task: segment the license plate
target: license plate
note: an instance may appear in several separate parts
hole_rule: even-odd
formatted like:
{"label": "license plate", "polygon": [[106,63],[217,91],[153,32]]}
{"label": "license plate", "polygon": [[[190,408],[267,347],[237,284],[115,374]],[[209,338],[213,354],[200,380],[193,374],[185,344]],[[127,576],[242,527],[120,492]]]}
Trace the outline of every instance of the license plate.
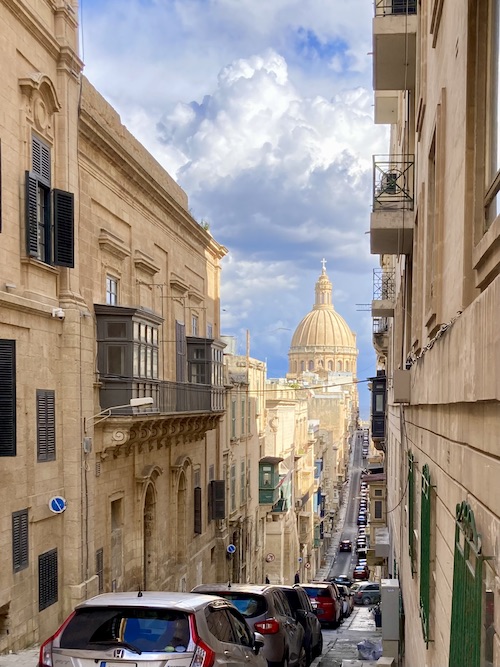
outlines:
{"label": "license plate", "polygon": [[116,662],[118,661],[103,661],[102,659],[99,663],[99,667],[137,667],[137,663],[127,662],[123,661]]}

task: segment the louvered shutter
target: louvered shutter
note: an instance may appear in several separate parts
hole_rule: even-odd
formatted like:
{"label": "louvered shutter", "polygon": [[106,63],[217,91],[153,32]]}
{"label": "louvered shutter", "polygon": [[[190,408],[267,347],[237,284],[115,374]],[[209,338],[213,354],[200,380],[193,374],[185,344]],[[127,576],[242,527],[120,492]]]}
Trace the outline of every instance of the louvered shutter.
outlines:
{"label": "louvered shutter", "polygon": [[56,189],[53,192],[53,210],[54,232],[54,252],[53,265],[60,266],[74,268],[74,194]]}
{"label": "louvered shutter", "polygon": [[28,524],[28,509],[12,513],[12,536],[13,558],[13,569],[15,573],[27,567],[29,560]]}
{"label": "louvered shutter", "polygon": [[50,148],[36,137],[32,136],[32,171],[43,183],[49,187],[51,182],[51,157]]}
{"label": "louvered shutter", "polygon": [[37,460],[41,462],[55,460],[55,449],[56,445],[55,438],[55,392],[52,390],[37,390],[36,394],[37,402]]}
{"label": "louvered shutter", "polygon": [[210,495],[211,501],[210,505],[211,513],[211,519],[225,519],[225,480],[212,480],[210,483]]}
{"label": "louvered shutter", "polygon": [[16,389],[15,340],[0,340],[0,456],[16,456]]}
{"label": "louvered shutter", "polygon": [[200,487],[194,487],[194,534],[202,534],[202,496]]}
{"label": "louvered shutter", "polygon": [[37,218],[37,179],[30,174],[30,172],[26,172],[26,181],[25,214],[26,240],[26,251],[28,255],[36,257],[38,253],[38,241]]}

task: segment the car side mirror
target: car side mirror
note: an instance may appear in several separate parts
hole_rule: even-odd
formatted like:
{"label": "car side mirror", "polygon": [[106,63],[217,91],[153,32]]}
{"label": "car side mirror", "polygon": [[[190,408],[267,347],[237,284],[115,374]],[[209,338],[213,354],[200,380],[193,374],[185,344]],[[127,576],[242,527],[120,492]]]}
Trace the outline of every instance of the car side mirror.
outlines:
{"label": "car side mirror", "polygon": [[264,638],[262,634],[258,632],[254,632],[254,640],[253,651],[255,655],[258,655],[260,651],[264,645]]}

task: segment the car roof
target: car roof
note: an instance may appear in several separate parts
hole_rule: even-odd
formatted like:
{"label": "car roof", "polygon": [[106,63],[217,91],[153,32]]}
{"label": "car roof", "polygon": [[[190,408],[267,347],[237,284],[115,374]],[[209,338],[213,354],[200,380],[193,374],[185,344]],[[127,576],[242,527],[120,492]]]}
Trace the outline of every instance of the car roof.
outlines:
{"label": "car roof", "polygon": [[268,590],[280,589],[280,586],[270,584],[270,585],[265,584],[261,585],[255,584],[243,584],[213,583],[211,584],[200,584],[192,589],[192,593],[201,593],[210,591],[223,592],[231,592],[260,594],[264,594]]}
{"label": "car roof", "polygon": [[119,592],[102,594],[91,598],[78,605],[76,609],[88,607],[106,607],[110,606],[145,607],[173,607],[188,612],[194,612],[212,602],[222,602],[222,600],[216,596],[179,592],[148,591],[140,592],[135,591],[133,592]]}

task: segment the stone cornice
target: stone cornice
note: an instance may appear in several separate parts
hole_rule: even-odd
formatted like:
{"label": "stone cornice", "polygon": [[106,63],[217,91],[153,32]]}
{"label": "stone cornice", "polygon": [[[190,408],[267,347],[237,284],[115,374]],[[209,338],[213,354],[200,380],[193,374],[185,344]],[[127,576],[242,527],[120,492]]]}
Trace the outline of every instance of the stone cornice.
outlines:
{"label": "stone cornice", "polygon": [[108,230],[101,228],[98,240],[99,245],[101,249],[106,251],[118,258],[121,261],[129,256],[130,256],[130,251],[119,237]]}
{"label": "stone cornice", "polygon": [[135,267],[145,273],[152,277],[160,271],[160,267],[155,264],[154,259],[146,254],[139,250],[135,250],[133,259]]}
{"label": "stone cornice", "polygon": [[[102,425],[102,441],[96,445],[96,452],[102,459],[106,459],[110,454],[115,458],[121,455],[127,456],[133,452],[134,448],[139,452],[162,448],[174,444],[187,444],[201,440],[206,432],[215,428],[222,417],[222,413],[211,413],[185,414],[172,415],[124,416],[109,417]],[[97,426],[96,431],[101,427]]]}

